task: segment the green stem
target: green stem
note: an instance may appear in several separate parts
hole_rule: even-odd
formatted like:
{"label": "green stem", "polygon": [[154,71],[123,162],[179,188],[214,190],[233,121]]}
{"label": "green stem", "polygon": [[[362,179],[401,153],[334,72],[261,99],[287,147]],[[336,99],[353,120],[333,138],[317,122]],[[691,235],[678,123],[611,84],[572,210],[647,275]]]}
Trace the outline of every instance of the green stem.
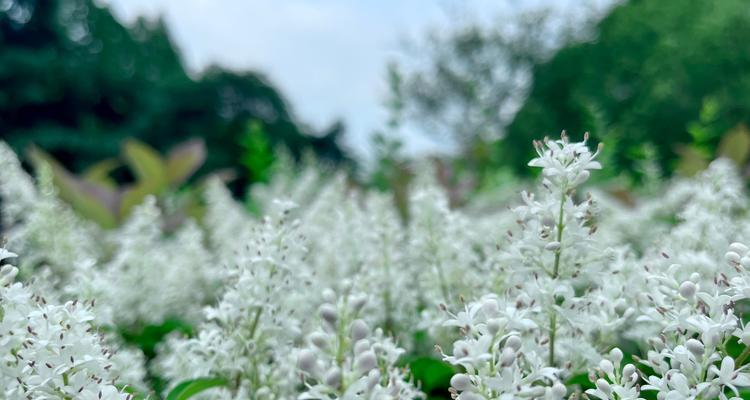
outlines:
{"label": "green stem", "polygon": [[[554,263],[552,275],[552,279],[556,280],[559,276],[559,270],[562,247],[562,238],[564,227],[564,218],[563,218],[565,199],[565,194],[566,190],[563,188],[561,195],[557,228],[557,234],[556,239],[560,246],[555,252]],[[555,362],[555,343],[557,327],[557,319],[554,303],[549,320],[550,330],[550,339],[549,362],[550,366],[554,366]],[[555,302],[553,297],[553,303]]]}
{"label": "green stem", "polygon": [[550,340],[549,363],[550,367],[555,365],[555,344],[556,332],[557,328],[556,321],[557,319],[556,312],[553,310],[549,320],[550,328]]}
{"label": "green stem", "polygon": [[735,361],[735,367],[738,368],[743,365],[744,361],[750,356],[750,347],[746,347],[740,355]]}
{"label": "green stem", "polygon": [[258,307],[251,325],[250,334],[250,338],[254,338],[259,322],[260,317],[262,313],[263,309],[262,307]]}

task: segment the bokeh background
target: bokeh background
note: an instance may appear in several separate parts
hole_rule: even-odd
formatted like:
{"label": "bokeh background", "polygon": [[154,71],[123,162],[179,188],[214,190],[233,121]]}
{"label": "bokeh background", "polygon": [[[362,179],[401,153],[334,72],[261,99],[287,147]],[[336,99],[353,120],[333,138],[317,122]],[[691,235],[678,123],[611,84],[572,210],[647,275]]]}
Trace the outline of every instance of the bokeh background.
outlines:
{"label": "bokeh background", "polygon": [[567,131],[574,138],[589,130],[594,141],[606,141],[607,178],[618,177],[624,186],[642,184],[648,177],[695,173],[720,153],[745,165],[750,141],[750,4],[745,0],[585,1],[369,1],[319,0],[313,1],[97,0],[1,0],[0,5],[0,137],[21,154],[52,158],[66,171],[111,185],[132,184],[139,177],[121,161],[126,138],[160,154],[197,138],[201,169],[178,183],[193,182],[209,172],[221,171],[240,197],[249,183],[268,179],[279,150],[301,159],[305,154],[349,170],[358,183],[383,187],[408,186],[410,162],[430,158],[456,204],[477,192],[524,173],[532,139]]}

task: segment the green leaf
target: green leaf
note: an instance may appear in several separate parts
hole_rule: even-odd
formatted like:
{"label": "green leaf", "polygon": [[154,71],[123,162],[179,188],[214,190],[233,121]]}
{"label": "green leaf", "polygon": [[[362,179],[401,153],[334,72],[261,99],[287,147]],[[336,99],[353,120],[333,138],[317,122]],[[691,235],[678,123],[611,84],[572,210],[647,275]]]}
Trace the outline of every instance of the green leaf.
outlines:
{"label": "green leaf", "polygon": [[422,356],[404,360],[403,363],[408,365],[411,373],[415,381],[420,383],[422,390],[426,393],[430,393],[439,389],[446,389],[450,387],[450,378],[457,372],[453,367],[446,363],[431,357]]}
{"label": "green leaf", "polygon": [[128,165],[132,169],[140,184],[147,188],[150,192],[157,193],[165,189],[168,183],[167,168],[165,161],[162,158],[154,149],[142,142],[132,139],[127,139],[123,146],[123,155]]}
{"label": "green leaf", "polygon": [[82,178],[87,181],[101,185],[111,189],[117,189],[117,182],[109,175],[122,164],[117,159],[106,159],[96,163],[85,170],[82,174]]}
{"label": "green leaf", "polygon": [[727,132],[723,136],[719,144],[719,154],[736,162],[738,166],[743,166],[747,161],[750,154],[750,131],[746,125],[742,124],[738,124]]}
{"label": "green leaf", "polygon": [[147,195],[156,194],[153,189],[153,188],[148,185],[141,182],[131,185],[122,191],[120,206],[118,212],[118,214],[121,219],[125,219],[129,215],[133,208],[143,203]]}
{"label": "green leaf", "polygon": [[195,139],[179,145],[171,150],[167,158],[166,166],[168,179],[170,184],[176,186],[181,184],[188,180],[205,161],[206,157],[206,150],[205,143],[200,139]]}
{"label": "green leaf", "polygon": [[185,400],[190,398],[194,395],[211,388],[226,386],[226,381],[222,378],[199,378],[191,380],[185,381],[179,384],[167,395],[166,400]]}
{"label": "green leaf", "polygon": [[70,205],[78,214],[95,222],[105,228],[113,228],[118,224],[119,194],[115,191],[102,185],[80,179],[69,172],[51,156],[38,148],[32,147],[28,153],[37,170],[41,172],[46,168],[51,172],[53,182],[58,191],[59,197]]}

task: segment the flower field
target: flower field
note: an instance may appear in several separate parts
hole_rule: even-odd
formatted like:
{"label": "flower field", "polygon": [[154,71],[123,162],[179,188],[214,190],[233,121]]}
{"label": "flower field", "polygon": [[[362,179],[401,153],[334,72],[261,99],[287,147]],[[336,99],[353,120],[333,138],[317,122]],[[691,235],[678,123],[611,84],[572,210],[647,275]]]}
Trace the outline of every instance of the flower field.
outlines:
{"label": "flower field", "polygon": [[29,177],[10,148],[0,143],[0,193],[4,242],[0,254],[0,399],[440,399],[712,399],[749,398],[750,316],[750,203],[740,171],[730,160],[718,159],[693,178],[675,178],[641,193],[617,194],[595,176],[604,166],[597,148],[564,136],[532,143],[538,154],[527,166],[541,173],[534,183],[499,187],[496,194],[458,208],[450,207],[447,194],[426,169],[417,175],[408,193],[408,216],[403,216],[388,193],[354,187],[344,174],[317,164],[287,170],[250,189],[260,212],[252,213],[216,178],[201,186],[202,216],[175,225],[164,222],[173,205],[168,199],[145,198],[119,226],[107,230],[80,216],[60,198],[49,168]]}

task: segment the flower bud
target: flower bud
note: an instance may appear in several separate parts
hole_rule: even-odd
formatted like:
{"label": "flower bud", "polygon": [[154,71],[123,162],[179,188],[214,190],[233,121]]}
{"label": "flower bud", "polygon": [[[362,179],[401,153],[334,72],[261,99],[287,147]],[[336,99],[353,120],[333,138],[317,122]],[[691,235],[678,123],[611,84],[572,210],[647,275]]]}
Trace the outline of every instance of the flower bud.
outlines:
{"label": "flower bud", "polygon": [[309,339],[312,344],[321,349],[326,349],[328,346],[328,337],[325,333],[321,332],[314,332],[310,334]]}
{"label": "flower bud", "polygon": [[13,282],[18,273],[18,269],[11,265],[7,264],[0,267],[0,285],[4,286]]}
{"label": "flower bud", "polygon": [[495,318],[494,318],[487,321],[487,327],[490,334],[494,336],[495,335],[499,332],[503,325],[502,320]]}
{"label": "flower bud", "polygon": [[324,378],[324,383],[329,386],[334,388],[338,388],[340,384],[341,380],[341,372],[338,367],[334,367],[327,372]]}
{"label": "flower bud", "polygon": [[372,390],[379,382],[381,377],[380,371],[378,369],[374,369],[369,372],[369,373],[367,377],[367,384],[368,390]]}
{"label": "flower bud", "polygon": [[556,382],[552,387],[552,393],[555,398],[562,398],[567,395],[567,390],[566,386],[559,382]]}
{"label": "flower bud", "polygon": [[500,357],[501,366],[506,367],[510,365],[515,361],[516,357],[516,353],[512,348],[508,347],[507,347],[503,349],[503,350]]}
{"label": "flower bud", "polygon": [[699,357],[703,355],[705,351],[705,348],[703,344],[699,341],[695,339],[691,338],[692,339],[687,340],[685,344],[685,346],[694,356]]}
{"label": "flower bud", "polygon": [[697,283],[700,281],[701,277],[699,273],[695,272],[693,272],[690,276],[689,280],[695,283]]}
{"label": "flower bud", "polygon": [[338,314],[335,306],[326,303],[321,306],[319,310],[321,318],[326,322],[332,327],[336,326],[337,317],[338,319]]}
{"label": "flower bud", "polygon": [[373,369],[377,367],[377,360],[376,356],[374,352],[369,350],[360,354],[356,357],[355,362],[357,369],[360,373],[364,373]]}
{"label": "flower bud", "polygon": [[521,348],[522,342],[519,336],[513,335],[514,336],[510,336],[506,339],[505,346],[517,351]]}
{"label": "flower bud", "polygon": [[606,359],[602,359],[599,364],[599,367],[605,374],[610,375],[614,373],[614,366],[612,362]]}
{"label": "flower bud", "polygon": [[[633,364],[629,364],[624,365],[626,366],[623,369],[623,377],[625,377],[626,378],[628,382],[635,382],[638,378],[636,372],[636,368]],[[636,374],[635,376],[633,375]]]}
{"label": "flower bud", "polygon": [[322,293],[322,298],[325,302],[330,303],[336,303],[336,296],[335,292],[331,289],[330,288],[326,288]]}
{"label": "flower bud", "polygon": [[725,253],[725,260],[731,264],[739,264],[740,262],[741,256],[733,251],[729,251]]}
{"label": "flower bud", "polygon": [[596,383],[596,387],[602,392],[606,394],[609,397],[611,394],[611,388],[609,383],[605,380],[600,378],[601,379],[597,379]]}
{"label": "flower bud", "polygon": [[743,255],[749,252],[750,248],[743,244],[738,242],[734,242],[729,245],[729,250],[738,254]]}
{"label": "flower bud", "polygon": [[454,375],[450,380],[450,385],[454,388],[459,391],[463,391],[470,390],[473,386],[470,378],[468,375],[459,373]]}
{"label": "flower bud", "polygon": [[354,346],[354,355],[358,355],[370,349],[370,344],[368,340],[366,339],[362,339],[358,341],[357,341]]}
{"label": "flower bud", "polygon": [[369,334],[369,328],[365,322],[360,319],[356,319],[358,320],[353,321],[351,327],[351,337],[355,342],[366,338]]}
{"label": "flower bud", "polygon": [[315,372],[316,363],[317,361],[317,357],[315,353],[311,350],[307,349],[304,349],[299,352],[298,359],[298,365],[299,369],[303,371],[311,374]]}
{"label": "flower bud", "polygon": [[488,316],[494,316],[497,314],[498,310],[498,305],[496,300],[492,299],[487,299],[483,301],[482,306],[482,311]]}
{"label": "flower bud", "polygon": [[610,357],[612,361],[615,365],[619,365],[623,358],[623,354],[621,350],[618,348],[613,348],[610,352]]}
{"label": "flower bud", "polygon": [[692,299],[694,296],[696,292],[697,288],[696,284],[691,281],[684,281],[679,287],[679,291],[682,296],[687,299]]}
{"label": "flower bud", "polygon": [[747,269],[750,269],[750,257],[746,256],[744,256],[740,259],[740,263],[742,266],[743,267]]}
{"label": "flower bud", "polygon": [[551,251],[555,251],[559,250],[561,246],[560,242],[556,241],[554,241],[545,245],[545,250]]}
{"label": "flower bud", "polygon": [[351,300],[351,307],[353,311],[358,312],[362,309],[367,302],[368,298],[364,295],[360,295],[360,296],[353,297]]}

